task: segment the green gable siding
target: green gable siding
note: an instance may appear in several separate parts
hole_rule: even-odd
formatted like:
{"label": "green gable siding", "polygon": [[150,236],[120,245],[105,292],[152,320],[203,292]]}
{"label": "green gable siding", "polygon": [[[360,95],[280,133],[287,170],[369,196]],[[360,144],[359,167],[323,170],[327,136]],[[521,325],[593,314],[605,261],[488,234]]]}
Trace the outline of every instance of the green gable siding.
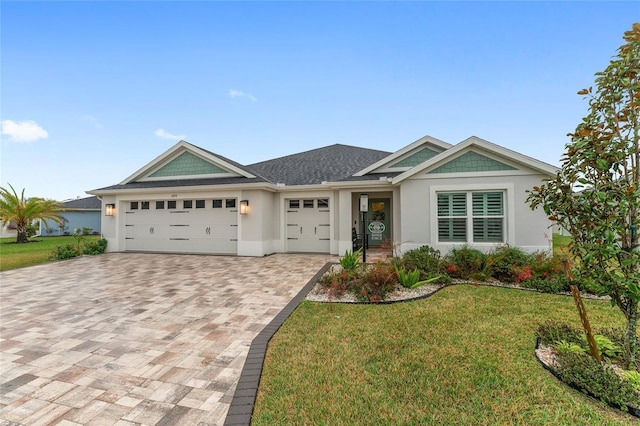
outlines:
{"label": "green gable siding", "polygon": [[192,175],[201,175],[223,173],[227,173],[227,171],[189,152],[184,152],[152,174],[148,177],[166,177]]}
{"label": "green gable siding", "polygon": [[447,173],[470,172],[495,171],[516,170],[516,168],[500,162],[472,151],[470,151],[440,166],[428,173]]}
{"label": "green gable siding", "polygon": [[423,148],[423,149],[409,156],[390,166],[390,168],[408,167],[412,167],[422,163],[435,156],[439,154],[439,152],[427,148]]}

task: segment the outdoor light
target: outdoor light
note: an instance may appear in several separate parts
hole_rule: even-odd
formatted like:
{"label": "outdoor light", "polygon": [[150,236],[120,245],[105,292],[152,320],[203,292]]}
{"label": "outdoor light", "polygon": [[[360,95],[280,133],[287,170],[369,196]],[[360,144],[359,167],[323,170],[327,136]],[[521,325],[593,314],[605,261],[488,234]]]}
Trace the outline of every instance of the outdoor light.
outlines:
{"label": "outdoor light", "polygon": [[105,207],[105,216],[114,216],[115,210],[115,204],[106,204]]}
{"label": "outdoor light", "polygon": [[368,212],[368,194],[361,194],[360,197],[360,212],[364,212],[364,213]]}
{"label": "outdoor light", "polygon": [[240,203],[240,213],[241,215],[245,215],[248,214],[249,208],[249,201],[247,200],[241,200]]}
{"label": "outdoor light", "polygon": [[360,207],[359,209],[361,213],[362,217],[361,221],[362,223],[362,247],[363,263],[366,263],[366,252],[368,240],[368,236],[366,232],[366,217],[368,210],[368,198],[369,200],[368,194],[360,194]]}

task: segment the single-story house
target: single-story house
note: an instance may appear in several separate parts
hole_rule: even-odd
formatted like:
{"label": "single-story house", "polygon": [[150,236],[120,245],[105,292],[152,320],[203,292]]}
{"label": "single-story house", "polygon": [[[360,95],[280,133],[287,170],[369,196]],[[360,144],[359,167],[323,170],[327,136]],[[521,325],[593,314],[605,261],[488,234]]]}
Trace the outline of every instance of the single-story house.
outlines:
{"label": "single-story house", "polygon": [[68,235],[73,234],[76,229],[91,228],[93,233],[100,233],[101,229],[101,214],[102,204],[100,199],[95,196],[80,198],[67,201],[62,203],[64,210],[60,214],[65,222],[61,225],[51,220],[47,220],[48,228],[45,224],[44,220],[39,220],[39,233],[43,236]]}
{"label": "single-story house", "polygon": [[466,244],[487,251],[499,245],[509,244],[531,252],[550,249],[550,223],[542,210],[532,211],[526,201],[528,191],[556,173],[556,167],[473,136],[455,145],[426,136],[395,152],[389,152],[338,144],[248,165],[244,165],[182,140],[117,185],[88,191],[102,199],[102,234],[108,241],[108,250],[195,253],[258,256],[284,252],[307,252],[340,255],[353,248],[353,235],[362,230],[361,195],[367,194],[364,219],[370,247],[391,244],[401,253],[427,244],[443,252]]}

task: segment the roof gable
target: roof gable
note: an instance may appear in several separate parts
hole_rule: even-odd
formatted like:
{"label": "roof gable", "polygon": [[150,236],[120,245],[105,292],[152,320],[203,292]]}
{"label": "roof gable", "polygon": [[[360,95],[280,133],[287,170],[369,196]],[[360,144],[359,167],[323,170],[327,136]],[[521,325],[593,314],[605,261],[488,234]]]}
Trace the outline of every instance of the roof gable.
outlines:
{"label": "roof gable", "polygon": [[181,141],[124,180],[121,184],[126,184],[136,182],[159,181],[163,180],[220,178],[239,177],[252,178],[256,177],[248,169],[223,157],[202,149],[185,141]]}
{"label": "roof gable", "polygon": [[514,167],[494,159],[478,153],[474,151],[468,151],[428,172],[428,174],[447,173],[465,173],[487,171],[495,171],[518,170]]}
{"label": "roof gable", "polygon": [[477,137],[473,136],[456,145],[450,149],[441,153],[393,178],[393,183],[397,184],[404,180],[421,173],[433,174],[456,173],[508,172],[532,170],[536,172],[551,176],[555,175],[558,169],[554,166],[492,143]]}
{"label": "roof gable", "polygon": [[363,176],[370,173],[401,172],[408,170],[451,148],[452,145],[440,140],[427,135],[397,151],[375,163],[370,165],[354,174],[354,176]]}

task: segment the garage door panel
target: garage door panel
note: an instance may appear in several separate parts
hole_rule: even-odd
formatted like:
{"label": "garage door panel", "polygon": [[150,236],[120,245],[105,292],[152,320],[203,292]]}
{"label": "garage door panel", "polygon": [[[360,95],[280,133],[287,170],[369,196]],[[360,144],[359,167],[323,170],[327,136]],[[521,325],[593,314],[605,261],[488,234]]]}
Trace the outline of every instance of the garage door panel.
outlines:
{"label": "garage door panel", "polygon": [[330,212],[327,199],[301,199],[299,200],[286,200],[287,205],[286,228],[287,250],[291,252],[309,252],[328,253],[330,249]]}
{"label": "garage door panel", "polygon": [[[179,210],[165,209],[136,210],[126,212],[125,219],[125,245],[127,250],[166,252],[201,253],[222,254],[237,254],[238,217],[237,208],[212,208],[212,200],[205,200],[205,208],[183,209]],[[150,202],[151,206],[155,206],[156,202]]]}

